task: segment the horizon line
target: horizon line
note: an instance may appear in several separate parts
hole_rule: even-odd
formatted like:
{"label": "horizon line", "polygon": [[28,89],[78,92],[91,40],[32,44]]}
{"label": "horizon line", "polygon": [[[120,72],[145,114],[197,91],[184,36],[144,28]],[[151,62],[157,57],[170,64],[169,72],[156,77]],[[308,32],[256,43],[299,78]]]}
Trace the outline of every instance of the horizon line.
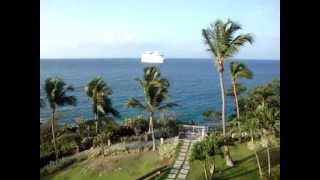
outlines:
{"label": "horizon line", "polygon": [[[98,60],[107,59],[142,59],[139,57],[97,57],[95,58],[91,57],[87,57],[69,58],[41,58],[40,56],[40,60],[77,60],[94,59]],[[279,59],[274,59],[268,58],[264,59],[260,58],[230,58],[230,60],[255,60],[253,61],[261,60],[278,61],[280,61],[280,57]],[[200,59],[204,60],[213,59],[211,58],[203,58],[191,57],[169,57],[164,59]]]}

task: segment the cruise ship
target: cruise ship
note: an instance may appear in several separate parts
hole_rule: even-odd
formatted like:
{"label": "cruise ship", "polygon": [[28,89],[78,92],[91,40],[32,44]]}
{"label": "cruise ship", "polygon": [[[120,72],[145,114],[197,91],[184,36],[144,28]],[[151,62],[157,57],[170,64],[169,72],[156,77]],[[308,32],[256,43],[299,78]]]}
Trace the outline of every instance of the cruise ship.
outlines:
{"label": "cruise ship", "polygon": [[144,63],[162,63],[164,62],[164,58],[163,55],[162,55],[157,51],[146,51],[143,55],[142,53],[141,62]]}

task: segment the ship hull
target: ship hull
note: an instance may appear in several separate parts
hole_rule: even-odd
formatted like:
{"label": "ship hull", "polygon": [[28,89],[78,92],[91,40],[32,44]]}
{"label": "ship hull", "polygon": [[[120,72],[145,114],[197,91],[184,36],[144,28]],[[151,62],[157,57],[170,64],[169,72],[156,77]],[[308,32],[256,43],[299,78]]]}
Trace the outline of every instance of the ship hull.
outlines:
{"label": "ship hull", "polygon": [[143,55],[141,59],[141,62],[144,63],[164,63],[164,58],[160,56],[149,55],[147,54],[148,55]]}

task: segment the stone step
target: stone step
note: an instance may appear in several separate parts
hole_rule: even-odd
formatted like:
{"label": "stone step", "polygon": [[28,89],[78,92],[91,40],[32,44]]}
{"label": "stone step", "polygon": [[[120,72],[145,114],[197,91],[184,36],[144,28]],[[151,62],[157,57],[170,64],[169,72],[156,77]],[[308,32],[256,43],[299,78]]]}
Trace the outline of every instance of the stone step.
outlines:
{"label": "stone step", "polygon": [[175,164],[174,166],[173,164],[173,168],[180,169],[181,167],[181,165],[179,165]]}
{"label": "stone step", "polygon": [[187,175],[188,174],[188,170],[184,169],[182,169],[181,168],[180,173]]}
{"label": "stone step", "polygon": [[181,180],[185,180],[187,175],[185,174],[178,174],[177,179]]}
{"label": "stone step", "polygon": [[179,170],[177,169],[171,169],[170,172],[170,174],[177,174]]}
{"label": "stone step", "polygon": [[172,179],[176,178],[176,175],[178,174],[170,174],[169,173],[168,178],[174,178]]}
{"label": "stone step", "polygon": [[189,165],[185,165],[181,167],[183,168],[181,169],[189,170],[190,168],[190,166]]}

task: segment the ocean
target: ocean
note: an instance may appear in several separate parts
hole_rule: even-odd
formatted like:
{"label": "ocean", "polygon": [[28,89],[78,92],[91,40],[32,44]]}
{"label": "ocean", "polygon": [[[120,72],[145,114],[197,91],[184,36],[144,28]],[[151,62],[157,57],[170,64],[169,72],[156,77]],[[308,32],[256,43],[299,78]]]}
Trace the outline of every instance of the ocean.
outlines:
{"label": "ocean", "polygon": [[[103,78],[112,89],[113,93],[111,97],[113,105],[121,113],[121,118],[114,120],[120,122],[127,117],[138,115],[144,115],[145,113],[138,110],[125,108],[125,104],[129,97],[136,97],[143,101],[143,93],[137,82],[134,78],[142,78],[143,72],[143,68],[151,64],[142,64],[139,59],[119,59],[65,59],[45,60],[41,59],[40,64],[40,88],[41,96],[45,97],[43,86],[45,79],[49,77],[62,77],[68,85],[72,85],[76,90],[69,94],[76,96],[78,103],[76,107],[67,106],[59,108],[59,119],[61,123],[72,122],[78,118],[93,119],[92,106],[88,98],[84,92],[85,85],[92,79],[99,76]],[[199,123],[205,123],[201,113],[210,110],[221,111],[221,103],[219,81],[216,69],[211,59],[166,59],[165,63],[157,65],[160,69],[163,77],[169,79],[170,83],[169,95],[172,97],[166,102],[174,102],[180,105],[172,109],[169,113],[175,115],[179,121],[195,121]],[[245,63],[254,72],[254,78],[251,80],[239,80],[249,89],[267,83],[276,78],[280,78],[280,61],[274,60],[233,60]],[[230,88],[229,62],[232,60],[227,60],[225,67],[225,85],[226,89]],[[45,120],[50,117],[50,110],[46,102],[46,107],[40,110],[40,118]],[[227,108],[228,116],[233,110],[233,101],[231,97],[227,97]]]}

